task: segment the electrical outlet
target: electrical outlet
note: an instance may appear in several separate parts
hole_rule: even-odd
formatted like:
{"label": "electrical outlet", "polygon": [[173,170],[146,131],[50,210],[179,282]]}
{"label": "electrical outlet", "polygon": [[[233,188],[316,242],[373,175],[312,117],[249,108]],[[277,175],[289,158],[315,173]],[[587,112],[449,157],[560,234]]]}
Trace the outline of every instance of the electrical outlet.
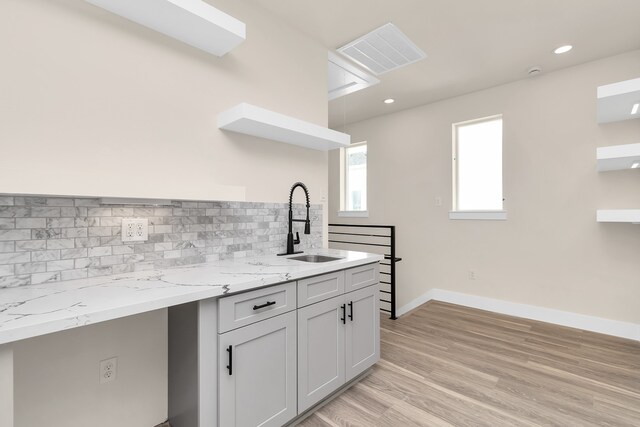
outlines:
{"label": "electrical outlet", "polygon": [[100,361],[99,367],[100,371],[100,383],[102,384],[114,381],[117,379],[117,357],[112,357],[114,358],[107,359]]}
{"label": "electrical outlet", "polygon": [[438,196],[439,197],[435,197],[435,206],[442,206],[442,198]]}
{"label": "electrical outlet", "polygon": [[468,272],[468,276],[469,280],[476,280],[476,274],[475,270],[469,270]]}
{"label": "electrical outlet", "polygon": [[124,218],[122,221],[122,231],[121,236],[123,242],[127,242],[144,241],[148,240],[148,219],[144,218]]}

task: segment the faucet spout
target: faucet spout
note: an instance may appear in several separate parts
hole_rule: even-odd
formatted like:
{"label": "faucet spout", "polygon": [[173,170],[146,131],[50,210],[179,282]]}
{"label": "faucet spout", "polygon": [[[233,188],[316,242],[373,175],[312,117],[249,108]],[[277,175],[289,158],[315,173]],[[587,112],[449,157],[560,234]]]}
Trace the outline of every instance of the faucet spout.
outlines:
{"label": "faucet spout", "polygon": [[[300,243],[299,234],[297,231],[295,240],[293,236],[293,222],[305,222],[304,234],[310,234],[310,221],[309,217],[310,201],[308,189],[304,183],[300,182],[295,182],[290,190],[289,201],[289,215],[286,253],[278,254],[279,255],[287,255],[299,253],[303,251],[295,251],[294,245]],[[306,219],[294,219],[292,207],[293,203],[293,195],[296,188],[302,188],[306,197]]]}

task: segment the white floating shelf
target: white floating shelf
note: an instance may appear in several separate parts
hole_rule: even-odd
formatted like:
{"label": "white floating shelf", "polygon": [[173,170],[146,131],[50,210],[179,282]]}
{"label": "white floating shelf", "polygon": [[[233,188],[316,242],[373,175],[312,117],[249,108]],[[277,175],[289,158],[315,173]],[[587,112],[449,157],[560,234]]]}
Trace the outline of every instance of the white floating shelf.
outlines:
{"label": "white floating shelf", "polygon": [[597,119],[598,123],[603,123],[619,121],[637,118],[640,118],[640,107],[635,114],[631,114],[633,107],[636,103],[640,103],[640,78],[637,78],[602,86],[597,87]]}
{"label": "white floating shelf", "polygon": [[349,146],[350,142],[350,135],[258,107],[246,103],[242,103],[234,107],[218,114],[218,127],[222,129],[276,141],[283,142],[308,148],[324,151]]}
{"label": "white floating shelf", "polygon": [[632,210],[634,209],[628,209],[624,210],[597,210],[597,222],[610,222],[627,223],[640,224],[640,209]]}
{"label": "white floating shelf", "polygon": [[[597,171],[607,171],[631,169],[636,164],[640,164],[640,143],[629,144],[597,148]],[[640,169],[637,165],[636,167],[640,172]]]}
{"label": "white floating shelf", "polygon": [[218,56],[223,56],[246,39],[246,27],[244,23],[200,0],[86,0],[86,1],[132,21],[179,40],[192,46]]}

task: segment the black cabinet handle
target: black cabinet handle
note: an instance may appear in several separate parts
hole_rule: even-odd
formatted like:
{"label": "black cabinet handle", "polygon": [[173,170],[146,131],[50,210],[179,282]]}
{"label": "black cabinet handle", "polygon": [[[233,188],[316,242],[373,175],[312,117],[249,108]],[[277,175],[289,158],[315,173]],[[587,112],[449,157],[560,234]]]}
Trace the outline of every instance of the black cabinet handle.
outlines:
{"label": "black cabinet handle", "polygon": [[255,305],[253,306],[253,310],[257,310],[273,305],[277,304],[276,303],[276,301],[269,301],[265,303],[260,305]]}
{"label": "black cabinet handle", "polygon": [[343,324],[346,324],[346,304],[343,304],[342,306],[341,304],[342,314],[341,320]]}
{"label": "black cabinet handle", "polygon": [[349,317],[352,322],[354,318],[353,315],[353,301],[352,301],[348,303],[350,310],[350,312]]}
{"label": "black cabinet handle", "polygon": [[229,375],[232,375],[233,365],[233,354],[232,356],[233,348],[230,344],[226,350],[228,352],[229,362],[227,366],[226,366],[228,370]]}

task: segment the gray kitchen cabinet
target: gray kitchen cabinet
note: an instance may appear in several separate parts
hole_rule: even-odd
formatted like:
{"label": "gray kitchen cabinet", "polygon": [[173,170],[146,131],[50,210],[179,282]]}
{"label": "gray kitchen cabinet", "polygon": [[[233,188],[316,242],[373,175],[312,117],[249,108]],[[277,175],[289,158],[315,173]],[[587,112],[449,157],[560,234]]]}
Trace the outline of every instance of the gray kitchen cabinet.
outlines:
{"label": "gray kitchen cabinet", "polygon": [[345,343],[345,358],[346,378],[347,382],[359,375],[378,361],[380,355],[379,330],[378,286],[370,286],[345,294],[345,300],[347,312]]}
{"label": "gray kitchen cabinet", "polygon": [[298,308],[344,294],[345,290],[345,275],[344,271],[340,271],[304,279],[298,281],[297,292],[297,304]]}
{"label": "gray kitchen cabinet", "polygon": [[372,263],[216,298],[206,299],[169,308],[169,416],[173,427],[270,427],[286,425],[356,378],[377,362],[379,357],[378,264]]}
{"label": "gray kitchen cabinet", "polygon": [[280,427],[297,415],[296,397],[296,311],[287,313],[254,323],[219,335],[218,350],[219,408],[219,425],[241,427]]}
{"label": "gray kitchen cabinet", "polygon": [[378,283],[379,271],[379,263],[368,264],[348,269],[344,271],[345,275],[345,292],[350,292],[373,285]]}
{"label": "gray kitchen cabinet", "polygon": [[346,308],[343,295],[335,297],[297,310],[298,316],[298,413],[301,413],[320,401],[345,383],[345,362],[344,357],[345,335],[344,313]]}
{"label": "gray kitchen cabinet", "polygon": [[369,286],[298,309],[298,414],[302,413],[375,364],[380,358],[379,340],[378,288],[377,281]]}
{"label": "gray kitchen cabinet", "polygon": [[219,299],[218,312],[219,317],[218,332],[222,333],[266,319],[296,309],[296,282],[290,282],[282,284],[235,295]]}

